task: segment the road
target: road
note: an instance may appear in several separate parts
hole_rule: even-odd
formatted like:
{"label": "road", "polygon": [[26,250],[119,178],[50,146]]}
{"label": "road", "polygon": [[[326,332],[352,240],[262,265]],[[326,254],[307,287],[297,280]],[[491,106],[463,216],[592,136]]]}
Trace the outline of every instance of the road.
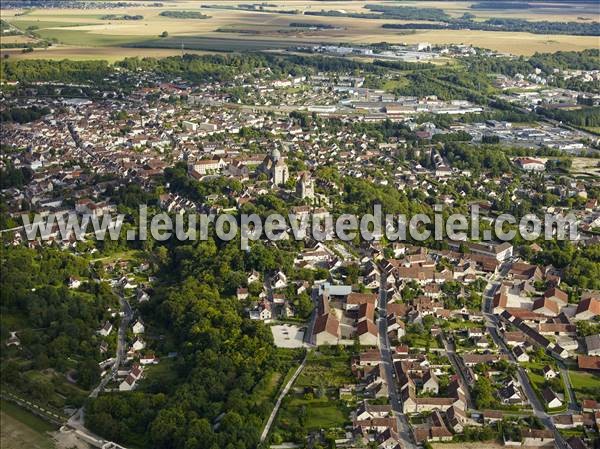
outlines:
{"label": "road", "polygon": [[[597,139],[597,136],[589,132],[572,126],[568,124],[545,116],[536,112],[537,120],[551,124],[553,126],[570,130],[579,133],[584,137],[593,140]],[[433,77],[426,77],[432,83],[440,85],[444,87],[454,89],[462,92],[467,95],[470,95],[474,93],[473,91],[463,86]],[[480,92],[474,92],[478,94],[487,101],[489,106],[490,106],[499,99],[494,96],[490,97],[485,95]],[[518,105],[512,104],[510,105],[517,111],[524,114],[531,114],[533,111]]]}
{"label": "road", "polygon": [[104,390],[109,381],[114,378],[120,366],[122,361],[125,356],[127,347],[126,342],[126,335],[129,324],[133,316],[133,312],[129,303],[120,292],[119,295],[119,299],[123,315],[121,319],[118,331],[117,346],[115,360],[109,373],[107,373],[96,388],[90,393],[89,398],[96,398],[100,392]]}
{"label": "road", "polygon": [[573,389],[566,365],[562,360],[557,360],[557,364],[560,370],[560,372],[566,391],[568,397],[569,407],[569,413],[580,413],[581,410],[576,400],[576,396]]}
{"label": "road", "polygon": [[13,403],[24,409],[29,410],[29,412],[55,425],[61,426],[63,422],[62,417],[53,411],[28,399],[20,397],[10,392],[3,391],[0,395],[2,399]]}
{"label": "road", "polygon": [[539,418],[546,428],[550,430],[554,433],[556,446],[560,449],[568,449],[566,442],[554,424],[532,387],[526,372],[518,363],[513,353],[508,346],[499,330],[500,321],[497,315],[492,313],[493,305],[493,297],[507,275],[510,268],[510,263],[505,263],[500,268],[498,276],[495,275],[490,278],[483,295],[482,308],[486,321],[486,328],[501,351],[509,357],[509,361],[517,366],[517,378],[522,388],[524,393],[532,407],[534,415]]}
{"label": "road", "polygon": [[260,441],[262,444],[265,441],[279,409],[284,398],[287,394],[305,366],[307,360],[308,354],[308,350],[305,356],[300,365],[294,373],[281,392],[271,413],[263,430],[261,434]]}
{"label": "road", "polygon": [[379,344],[382,362],[380,367],[383,367],[385,379],[387,381],[390,403],[397,421],[398,432],[401,442],[402,449],[417,449],[408,419],[402,412],[402,407],[397,387],[391,350],[388,336],[387,325],[387,310],[386,285],[385,276],[381,275],[380,280],[378,307],[379,316],[378,320]]}
{"label": "road", "polygon": [[474,403],[473,403],[470,391],[470,385],[474,384],[474,379],[470,379],[467,370],[459,356],[456,354],[454,342],[448,340],[444,332],[442,332],[441,337],[447,355],[456,373],[457,373],[459,382],[465,395],[468,409],[474,409]]}
{"label": "road", "polygon": [[314,346],[314,340],[313,335],[314,327],[316,322],[318,310],[318,300],[317,302],[318,294],[318,288],[313,288],[311,292],[311,299],[313,304],[313,308],[307,327],[304,338],[304,343],[310,346]]}
{"label": "road", "polygon": [[[122,292],[117,292],[121,308],[123,315],[121,319],[118,331],[117,347],[116,351],[115,360],[111,368],[110,372],[105,375],[97,386],[90,393],[89,398],[93,398],[97,397],[99,393],[103,391],[106,386],[116,375],[122,360],[126,352],[126,343],[125,339],[127,330],[130,322],[133,316],[133,312],[129,303],[124,297]],[[67,425],[72,428],[79,431],[92,439],[101,440],[101,438],[89,431],[85,426],[85,405],[69,418]]]}

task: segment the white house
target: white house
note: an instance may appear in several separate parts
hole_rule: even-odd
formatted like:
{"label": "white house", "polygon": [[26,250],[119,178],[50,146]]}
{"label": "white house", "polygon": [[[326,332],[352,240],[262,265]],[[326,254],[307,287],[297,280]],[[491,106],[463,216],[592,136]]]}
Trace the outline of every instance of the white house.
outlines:
{"label": "white house", "polygon": [[156,364],[158,363],[158,359],[153,353],[149,353],[140,357],[140,364],[143,365]]}
{"label": "white house", "polygon": [[69,288],[74,289],[76,289],[80,287],[81,286],[81,282],[78,278],[74,277],[70,277],[69,280],[68,284]]}
{"label": "white house", "polygon": [[543,161],[531,158],[523,158],[518,158],[514,160],[514,163],[522,169],[526,171],[545,171],[545,165]]}
{"label": "white house", "polygon": [[104,325],[98,332],[101,336],[105,337],[109,335],[111,332],[113,328],[112,324],[108,321],[106,321]]}
{"label": "white house", "polygon": [[135,335],[142,334],[145,332],[145,328],[141,321],[137,320],[133,326],[132,328],[133,332]]}
{"label": "white house", "polygon": [[585,337],[585,341],[587,352],[588,355],[593,356],[600,356],[600,334],[595,334],[597,335],[593,335]]}
{"label": "white house", "polygon": [[145,342],[139,338],[133,343],[132,348],[133,350],[137,352],[145,348],[146,346]]}
{"label": "white house", "polygon": [[135,387],[136,380],[133,376],[129,375],[128,375],[126,379],[119,384],[119,391],[130,391],[134,389]]}
{"label": "white house", "polygon": [[522,346],[516,346],[513,350],[515,356],[518,362],[529,362],[530,358],[528,354],[525,351]]}
{"label": "white house", "polygon": [[287,276],[281,271],[279,271],[273,276],[272,281],[272,288],[275,289],[279,289],[287,287]]}
{"label": "white house", "polygon": [[547,405],[548,408],[552,409],[562,407],[563,403],[556,393],[555,393],[549,388],[544,388],[542,391],[542,396]]}
{"label": "white house", "polygon": [[551,366],[547,365],[543,368],[544,377],[546,380],[550,380],[556,378],[558,374]]}
{"label": "white house", "polygon": [[140,289],[139,291],[138,289],[137,298],[138,302],[140,303],[144,302],[149,301],[150,297],[146,292]]}

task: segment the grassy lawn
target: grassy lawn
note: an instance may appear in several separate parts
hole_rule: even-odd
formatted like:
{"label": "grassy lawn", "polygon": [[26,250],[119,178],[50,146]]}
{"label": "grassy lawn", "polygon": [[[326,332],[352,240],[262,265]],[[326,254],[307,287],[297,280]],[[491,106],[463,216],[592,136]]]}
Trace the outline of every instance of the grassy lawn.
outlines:
{"label": "grassy lawn", "polygon": [[553,362],[530,362],[520,364],[525,367],[528,376],[533,388],[542,404],[546,409],[549,412],[555,413],[566,409],[568,405],[568,396],[566,393],[564,383],[559,375],[553,382],[557,382],[557,378],[560,385],[560,389],[556,388],[553,388],[554,392],[558,394],[564,394],[563,406],[552,409],[548,409],[544,400],[542,397],[541,393],[546,383],[546,380],[543,375],[543,367],[549,364],[553,369],[557,370],[557,368]]}
{"label": "grassy lawn", "polygon": [[321,429],[337,429],[342,428],[349,423],[350,406],[345,401],[338,398],[338,390],[340,386],[354,382],[350,367],[351,356],[349,352],[335,348],[324,348],[320,351],[310,354],[305,367],[295,383],[291,391],[284,400],[277,416],[270,440],[275,444],[284,441],[292,441],[298,443],[303,443],[308,432]]}
{"label": "grassy lawn", "polygon": [[29,390],[19,391],[13,387],[3,383],[4,391],[9,391],[22,398],[30,401],[52,411],[60,416],[64,416],[63,407],[78,407],[82,405],[88,393],[88,392],[69,382],[63,374],[56,373],[51,370],[40,371],[36,370],[23,371],[22,376],[27,379],[28,385],[44,385],[48,390],[50,394],[43,397],[33,394]]}
{"label": "grassy lawn", "polygon": [[277,419],[279,425],[283,428],[299,424],[306,433],[315,430],[344,427],[349,421],[349,410],[339,401],[331,399],[327,397],[319,398],[307,399],[296,397],[289,401],[281,411]]}
{"label": "grassy lawn", "polygon": [[437,338],[435,337],[431,337],[428,342],[427,336],[423,335],[409,334],[402,338],[402,341],[406,343],[410,348],[426,348],[429,342],[429,348],[439,348],[441,347]]}
{"label": "grassy lawn", "polygon": [[284,374],[277,372],[273,372],[267,377],[262,380],[254,389],[253,394],[257,403],[260,404],[269,401],[274,400],[278,392],[278,388],[281,383]]}
{"label": "grassy lawn", "polygon": [[569,376],[578,401],[585,399],[593,399],[600,400],[600,374],[597,374],[583,371],[569,370]]}
{"label": "grassy lawn", "polygon": [[307,364],[294,385],[300,387],[315,387],[338,388],[345,384],[353,382],[353,378],[350,371],[350,354],[330,355],[319,354],[315,353],[310,355]]}
{"label": "grassy lawn", "polygon": [[129,262],[133,264],[131,268],[138,264],[142,261],[142,252],[139,250],[129,250],[125,251],[120,251],[114,254],[109,255],[98,258],[94,258],[89,261],[92,263],[101,262],[105,266],[115,263],[119,261],[125,261]]}
{"label": "grassy lawn", "polygon": [[407,86],[409,83],[408,79],[402,78],[400,79],[392,79],[388,80],[383,83],[383,89],[388,92],[392,92],[396,89]]}
{"label": "grassy lawn", "polygon": [[142,42],[148,39],[148,36],[143,36],[95,33],[89,30],[65,29],[66,28],[87,26],[96,24],[101,25],[106,25],[106,21],[90,22],[70,22],[39,19],[27,19],[25,20],[10,20],[10,23],[21,30],[25,31],[30,27],[34,27],[33,32],[41,38],[50,40],[55,39],[60,43],[68,45],[87,46],[115,46]]}
{"label": "grassy lawn", "polygon": [[94,33],[89,31],[54,29],[44,29],[35,31],[43,38],[48,39],[56,39],[59,43],[69,45],[77,45],[94,47],[101,46],[116,46],[128,44],[140,43],[149,39],[145,37],[126,35],[111,35]]}
{"label": "grassy lawn", "polygon": [[592,133],[600,135],[600,127],[584,127],[582,128]]}
{"label": "grassy lawn", "polygon": [[1,423],[0,430],[0,446],[4,449],[20,449],[24,448],[39,449],[52,449],[56,447],[52,439],[47,433],[57,430],[55,428],[41,419],[14,405],[6,401],[1,401],[0,418]]}
{"label": "grassy lawn", "polygon": [[308,429],[314,429],[339,427],[343,427],[348,419],[348,415],[345,413],[345,409],[342,408],[337,401],[331,401],[325,398],[324,402],[309,402],[311,406],[307,408],[306,425]]}
{"label": "grassy lawn", "polygon": [[439,324],[445,328],[449,330],[468,329],[474,329],[481,328],[483,324],[475,322],[462,320],[439,320]]}

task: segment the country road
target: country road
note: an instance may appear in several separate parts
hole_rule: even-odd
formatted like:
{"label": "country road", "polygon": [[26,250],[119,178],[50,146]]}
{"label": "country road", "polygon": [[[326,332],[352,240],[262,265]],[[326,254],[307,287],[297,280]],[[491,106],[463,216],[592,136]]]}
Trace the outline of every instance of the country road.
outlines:
{"label": "country road", "polygon": [[[121,319],[118,331],[117,346],[115,360],[111,368],[110,372],[105,375],[100,382],[89,394],[89,398],[93,398],[97,397],[99,393],[103,391],[106,386],[116,375],[126,350],[126,343],[125,339],[128,326],[133,316],[133,312],[130,305],[121,292],[117,292],[123,315]],[[88,430],[85,426],[85,406],[83,406],[68,419],[67,425],[81,433],[83,437],[91,441],[103,441],[102,439]]]}

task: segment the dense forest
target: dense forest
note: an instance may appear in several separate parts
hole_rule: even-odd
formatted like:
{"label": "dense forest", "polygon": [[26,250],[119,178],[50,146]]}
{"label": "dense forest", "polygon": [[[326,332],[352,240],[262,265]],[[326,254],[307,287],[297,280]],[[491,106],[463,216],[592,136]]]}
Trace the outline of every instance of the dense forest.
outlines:
{"label": "dense forest", "polygon": [[4,167],[0,169],[0,189],[5,189],[14,187],[19,188],[29,183],[29,182],[33,177],[33,172],[30,168],[26,167],[15,167],[9,164]]}
{"label": "dense forest", "polygon": [[547,117],[577,126],[586,127],[596,127],[600,126],[600,107],[591,107],[587,108],[575,109],[570,110],[545,108],[538,108],[538,112]]}
{"label": "dense forest", "polygon": [[201,13],[197,11],[192,11],[170,10],[166,10],[168,11],[163,11],[158,15],[166,17],[181,19],[207,19],[211,17]]}
{"label": "dense forest", "polygon": [[33,106],[28,108],[9,108],[4,110],[0,112],[0,120],[3,122],[16,122],[22,124],[34,121],[45,115],[50,114],[50,109],[46,107],[40,108],[36,106]]}
{"label": "dense forest", "polygon": [[499,176],[505,173],[511,172],[513,168],[504,151],[498,147],[484,145],[478,148],[461,143],[455,142],[448,142],[443,148],[441,153],[443,157],[447,159],[451,166],[461,169],[467,169],[472,171],[475,175],[483,170],[489,171],[492,176]]}
{"label": "dense forest", "polygon": [[[163,286],[156,290],[151,305],[144,309],[145,320],[157,327],[167,329],[178,354],[167,380],[151,380],[134,393],[101,396],[91,404],[86,414],[86,421],[92,429],[108,438],[142,447],[165,448],[253,448],[257,446],[262,423],[273,404],[260,397],[261,387],[269,374],[280,367],[269,329],[261,323],[242,317],[241,304],[231,296],[237,287],[245,282],[247,269],[269,270],[293,264],[291,257],[280,259],[277,250],[258,244],[249,252],[242,252],[236,242],[226,245],[211,239],[209,241],[175,245],[161,256]],[[160,247],[156,252],[164,253],[165,247]]]}
{"label": "dense forest", "polygon": [[108,15],[104,15],[100,18],[103,20],[117,20],[132,21],[141,20],[145,17],[143,15],[139,15],[119,14],[106,14]]}
{"label": "dense forest", "polygon": [[100,341],[95,333],[110,316],[109,308],[118,308],[118,300],[107,284],[94,282],[84,283],[79,289],[70,289],[67,284],[71,277],[85,279],[92,275],[86,260],[51,248],[36,250],[20,247],[2,246],[0,286],[2,341],[7,340],[9,331],[16,331],[27,352],[22,353],[12,348],[2,352],[2,378],[36,398],[46,400],[44,394],[51,387],[45,380],[25,375],[12,376],[14,372],[26,373],[30,369],[41,370],[49,368],[64,373],[70,368],[77,368],[77,382],[84,388],[89,388],[97,383],[99,376],[98,362],[101,356],[98,349]]}
{"label": "dense forest", "polygon": [[565,283],[578,289],[600,289],[600,244],[594,244],[584,247],[579,248],[568,242],[559,242],[551,241],[545,243],[545,251],[535,256],[534,262],[546,265],[551,264],[560,269],[564,269],[563,279]]}
{"label": "dense forest", "polygon": [[517,73],[531,73],[534,69],[538,68],[546,75],[552,74],[554,69],[593,70],[597,69],[600,65],[600,49],[588,49],[580,52],[568,51],[561,51],[554,53],[536,53],[528,58],[523,56],[516,58],[503,57],[491,58],[476,56],[463,59],[471,72],[494,73],[499,73],[513,77]]}
{"label": "dense forest", "polygon": [[35,60],[13,60],[5,61],[0,65],[2,78],[8,80],[15,80],[21,82],[52,81],[89,83],[90,82],[100,82],[114,71],[106,61],[84,61],[60,60]]}
{"label": "dense forest", "polygon": [[310,16],[345,17],[363,19],[386,19],[409,20],[444,21],[450,20],[450,17],[443,10],[435,8],[425,8],[377,5],[366,5],[365,7],[374,12],[348,12],[337,10],[304,11],[304,14]]}

